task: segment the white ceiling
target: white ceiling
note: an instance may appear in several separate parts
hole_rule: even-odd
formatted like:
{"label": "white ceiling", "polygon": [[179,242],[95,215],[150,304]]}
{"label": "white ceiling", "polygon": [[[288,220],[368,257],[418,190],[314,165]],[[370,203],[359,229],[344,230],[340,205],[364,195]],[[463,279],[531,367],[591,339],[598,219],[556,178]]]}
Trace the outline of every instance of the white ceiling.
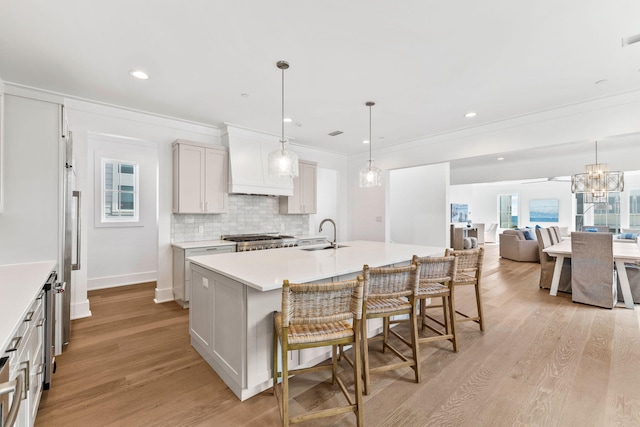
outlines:
{"label": "white ceiling", "polygon": [[[298,143],[349,155],[369,150],[361,141],[368,138],[368,110],[363,103],[373,100],[373,150],[411,140],[640,89],[640,43],[621,47],[622,38],[640,33],[640,0],[485,0],[449,1],[415,0],[399,2],[384,0],[321,1],[279,0],[191,0],[187,1],[113,0],[103,2],[76,0],[0,0],[0,76],[4,81],[216,126],[226,122],[279,134],[280,130],[280,73],[275,64],[283,58],[292,64],[286,75],[286,114],[303,125],[288,124],[285,132]],[[144,82],[130,77],[130,69],[144,69],[152,77]],[[463,118],[467,111],[477,111],[476,119]],[[336,137],[326,135],[337,129],[345,133]]]}

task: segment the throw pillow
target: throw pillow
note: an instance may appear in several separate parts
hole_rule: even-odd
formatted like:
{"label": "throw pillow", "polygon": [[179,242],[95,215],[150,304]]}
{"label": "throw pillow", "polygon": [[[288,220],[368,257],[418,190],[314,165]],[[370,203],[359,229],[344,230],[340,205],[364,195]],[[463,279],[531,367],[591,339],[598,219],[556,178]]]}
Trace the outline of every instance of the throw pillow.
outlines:
{"label": "throw pillow", "polygon": [[583,231],[590,232],[598,232],[598,229],[596,228],[587,228]]}
{"label": "throw pillow", "polygon": [[621,233],[619,237],[621,239],[637,239],[638,235],[639,234],[633,233]]}
{"label": "throw pillow", "polygon": [[523,233],[525,237],[526,240],[535,240],[534,236],[533,235],[532,231],[528,230],[524,230]]}

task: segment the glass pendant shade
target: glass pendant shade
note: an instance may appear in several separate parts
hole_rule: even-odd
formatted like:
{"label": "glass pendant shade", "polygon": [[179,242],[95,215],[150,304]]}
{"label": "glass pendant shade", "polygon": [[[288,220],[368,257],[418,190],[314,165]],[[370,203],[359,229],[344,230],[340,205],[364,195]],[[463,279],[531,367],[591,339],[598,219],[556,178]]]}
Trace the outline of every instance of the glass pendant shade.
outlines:
{"label": "glass pendant shade", "polygon": [[268,157],[268,163],[269,175],[281,177],[293,177],[298,176],[299,172],[298,167],[298,156],[293,152],[285,149],[284,143],[282,143],[282,148],[271,152]]}
{"label": "glass pendant shade", "polygon": [[359,185],[361,188],[365,188],[382,186],[382,170],[374,166],[371,159],[368,166],[361,169],[359,175]]}
{"label": "glass pendant shade", "polygon": [[597,163],[597,141],[596,143],[596,163],[585,166],[585,173],[576,174],[571,177],[571,193],[584,193],[584,203],[594,203],[599,204],[608,202],[608,193],[613,192],[622,192],[624,189],[624,173],[620,171],[610,171],[607,163]]}
{"label": "glass pendant shade", "polygon": [[365,104],[369,109],[369,158],[367,166],[361,169],[359,173],[359,188],[365,188],[378,187],[382,186],[382,177],[383,175],[382,170],[374,166],[371,156],[371,148],[372,144],[371,131],[371,107],[376,104],[370,101]]}
{"label": "glass pendant shade", "polygon": [[282,132],[280,142],[281,146],[280,148],[269,153],[268,160],[268,174],[271,176],[292,178],[299,175],[298,157],[294,152],[286,149],[286,141],[284,134],[284,78],[284,71],[290,67],[287,61],[278,61],[277,66],[282,72],[282,111],[282,121],[281,119]]}

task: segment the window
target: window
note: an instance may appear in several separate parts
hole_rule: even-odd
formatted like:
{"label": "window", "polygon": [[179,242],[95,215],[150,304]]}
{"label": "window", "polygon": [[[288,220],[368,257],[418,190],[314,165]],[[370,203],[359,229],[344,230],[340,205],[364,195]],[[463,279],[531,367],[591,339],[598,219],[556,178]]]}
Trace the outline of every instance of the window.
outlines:
{"label": "window", "polygon": [[640,228],[640,190],[630,190],[629,211],[629,224],[630,228]]}
{"label": "window", "polygon": [[102,204],[101,208],[102,216],[101,218],[102,222],[138,222],[139,217],[138,200],[138,164],[133,162],[123,161],[108,159],[102,159]]}
{"label": "window", "polygon": [[499,213],[499,220],[500,228],[506,229],[514,227],[518,225],[518,194],[508,194],[506,195],[498,195]]}
{"label": "window", "polygon": [[594,225],[599,226],[608,226],[611,232],[619,232],[620,226],[620,193],[608,193],[608,202],[605,204],[594,204]]}

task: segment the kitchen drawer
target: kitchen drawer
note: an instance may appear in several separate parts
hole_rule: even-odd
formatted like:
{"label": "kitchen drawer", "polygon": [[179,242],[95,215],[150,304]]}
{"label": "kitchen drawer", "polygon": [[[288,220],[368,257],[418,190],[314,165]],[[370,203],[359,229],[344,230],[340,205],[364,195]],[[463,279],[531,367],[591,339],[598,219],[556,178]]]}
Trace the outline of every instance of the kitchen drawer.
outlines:
{"label": "kitchen drawer", "polygon": [[298,242],[298,246],[308,246],[315,245],[324,244],[328,243],[326,238],[305,238],[303,239],[299,239]]}

